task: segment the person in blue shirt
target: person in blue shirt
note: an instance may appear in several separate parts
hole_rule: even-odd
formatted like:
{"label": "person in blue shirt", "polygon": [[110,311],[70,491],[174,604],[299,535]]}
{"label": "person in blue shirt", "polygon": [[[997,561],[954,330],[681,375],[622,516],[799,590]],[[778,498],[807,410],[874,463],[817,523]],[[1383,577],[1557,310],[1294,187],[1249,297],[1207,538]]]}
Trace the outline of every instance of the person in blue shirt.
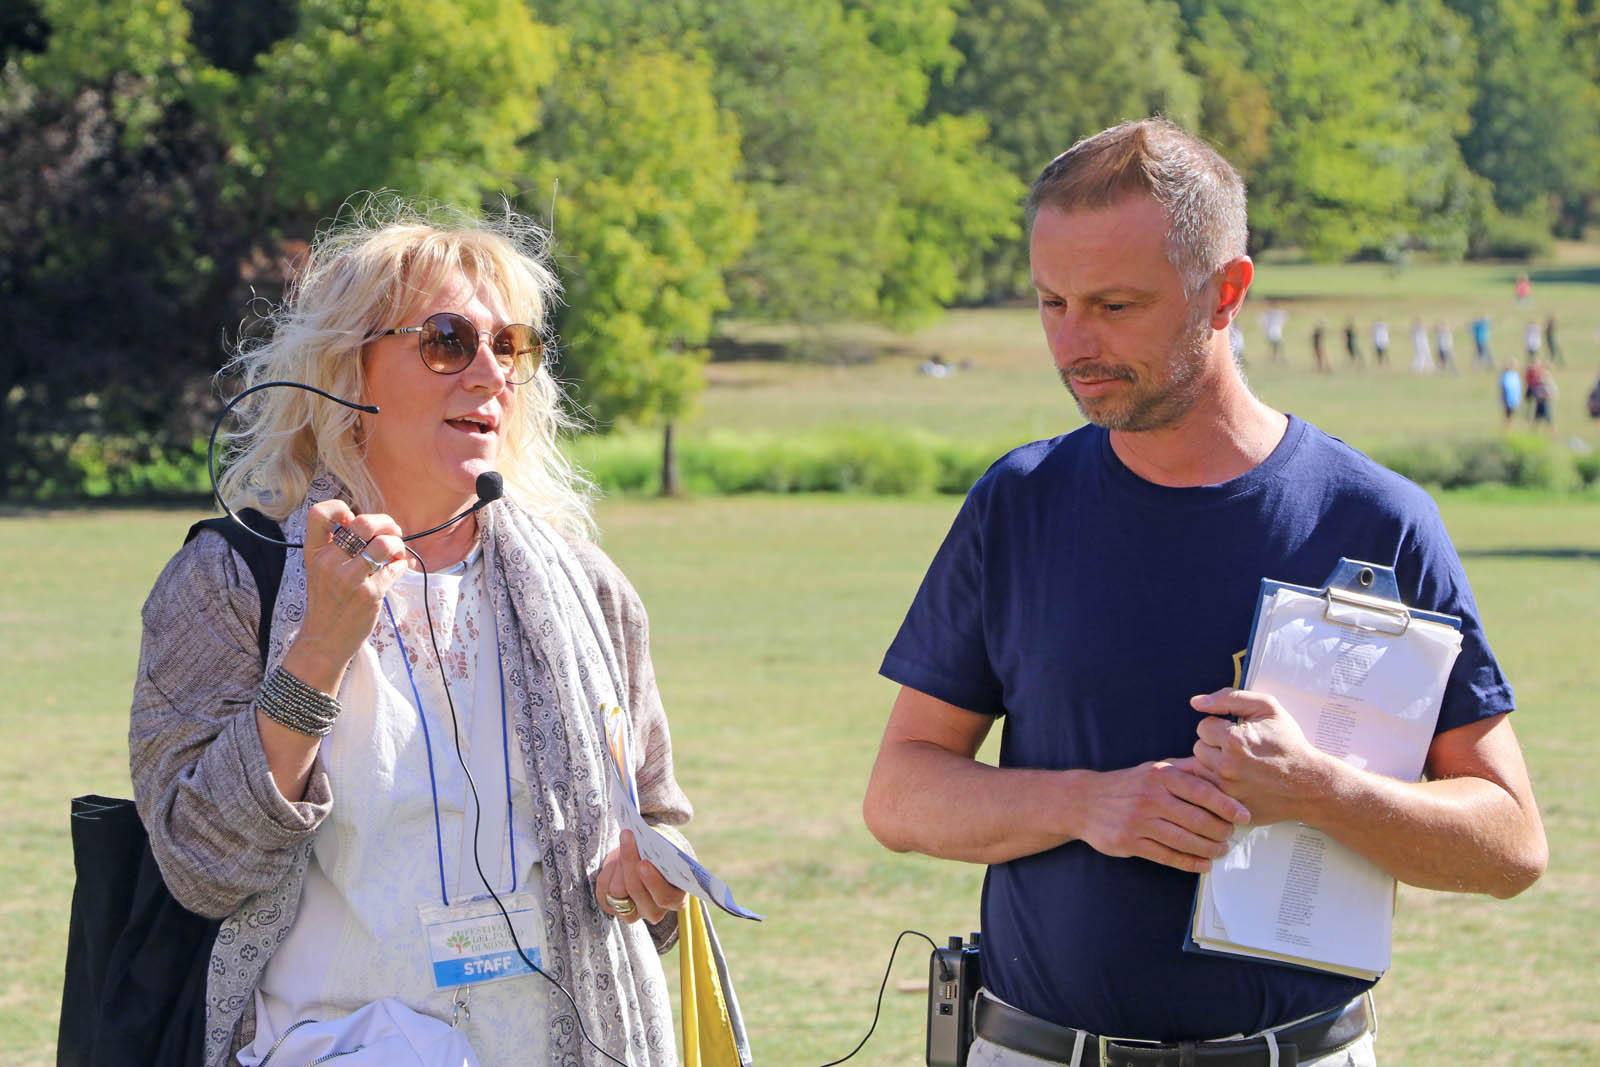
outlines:
{"label": "person in blue shirt", "polygon": [[1523,396],[1524,384],[1521,373],[1513,363],[1508,362],[1499,377],[1499,388],[1505,423],[1508,428],[1512,425]]}
{"label": "person in blue shirt", "polygon": [[1480,315],[1473,320],[1471,328],[1475,346],[1475,366],[1493,369],[1494,361],[1491,349],[1490,330],[1490,321],[1486,315]]}
{"label": "person in blue shirt", "polygon": [[[882,672],[900,685],[863,803],[868,827],[887,848],[988,865],[982,903],[982,977],[970,1067],[1051,1063],[1374,1064],[1366,980],[1184,950],[1197,875],[1225,854],[1234,827],[1296,820],[1318,828],[1413,886],[1514,896],[1543,873],[1548,847],[1511,722],[1512,692],[1490,651],[1466,577],[1430,497],[1334,438],[1254,397],[1229,351],[1226,337],[1252,282],[1242,180],[1207,144],[1165,119],[1121,124],[1078,144],[1047,166],[1030,191],[1032,275],[1046,340],[1060,377],[1090,425],[1005,455],[971,491],[883,661]],[[1319,586],[1342,555],[1393,567],[1406,602],[1463,618],[1463,648],[1450,677],[1421,783],[1372,775],[1314,747],[1275,699],[1236,686],[1261,578]],[[997,767],[974,758],[995,722],[1003,724]]]}

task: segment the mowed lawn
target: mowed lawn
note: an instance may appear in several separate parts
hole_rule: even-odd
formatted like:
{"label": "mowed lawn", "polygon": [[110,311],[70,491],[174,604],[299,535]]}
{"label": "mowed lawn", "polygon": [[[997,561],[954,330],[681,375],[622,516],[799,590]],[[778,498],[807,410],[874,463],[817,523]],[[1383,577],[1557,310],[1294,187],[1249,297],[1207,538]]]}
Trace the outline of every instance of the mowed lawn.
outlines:
{"label": "mowed lawn", "polygon": [[[893,689],[874,674],[878,658],[956,506],[955,498],[756,497],[688,502],[618,501],[602,507],[607,546],[639,587],[652,613],[657,666],[672,719],[680,777],[699,808],[692,830],[703,856],[767,922],[720,922],[762,1063],[819,1064],[848,1052],[865,1030],[890,946],[900,929],[918,928],[938,939],[976,926],[979,868],[884,852],[860,824],[859,799]],[[1515,719],[1530,757],[1554,848],[1550,872],[1533,890],[1510,903],[1411,891],[1401,893],[1395,970],[1381,985],[1382,1047],[1389,1062],[1581,1063],[1600,1042],[1596,902],[1600,849],[1592,781],[1600,744],[1593,713],[1592,661],[1600,620],[1600,500],[1479,495],[1444,500],[1496,644],[1525,706]],[[182,512],[94,511],[26,515],[0,520],[0,550],[16,564],[0,598],[7,681],[0,736],[0,765],[10,828],[0,925],[8,950],[0,964],[0,1064],[51,1063],[71,875],[65,811],[72,794],[125,791],[126,707],[143,592],[193,516]],[[879,1031],[854,1063],[915,1064],[921,1057],[923,995],[894,988],[926,977],[926,945],[909,940],[894,970]]]}
{"label": "mowed lawn", "polygon": [[[941,939],[976,927],[981,868],[884,852],[862,827],[858,803],[894,689],[874,671],[959,499],[834,497],[608,501],[599,509],[607,546],[641,590],[653,617],[656,663],[674,729],[680,778],[699,808],[690,829],[704,857],[767,922],[720,922],[761,1063],[813,1066],[846,1054],[866,1030],[891,943],[907,927]],[[1592,781],[1600,752],[1592,676],[1600,618],[1600,491],[1559,496],[1485,491],[1440,499],[1523,709],[1514,719],[1529,755],[1552,843],[1552,869],[1534,889],[1511,903],[1402,890],[1395,967],[1380,987],[1381,1053],[1387,1063],[1578,1064],[1600,1047],[1600,839]],[[0,517],[0,549],[11,568],[0,590],[0,795],[9,816],[0,900],[0,1067],[51,1063],[72,875],[65,810],[73,794],[126,792],[126,715],[144,594],[197,512],[111,509],[9,512]],[[1552,312],[1562,324],[1565,354],[1553,441],[1561,448],[1600,446],[1581,401],[1600,368],[1600,272],[1559,264],[1535,275],[1534,305],[1518,309],[1509,296],[1516,268],[1264,267],[1244,323],[1252,383],[1265,398],[1368,450],[1423,440],[1455,440],[1501,432],[1492,376],[1473,372],[1465,322],[1480,309],[1495,315],[1497,354],[1519,353],[1522,322]],[[1080,421],[1051,369],[1030,309],[960,312],[905,338],[870,330],[744,331],[806,344],[814,361],[713,363],[701,415],[682,432],[780,435],[836,426],[911,426],[1000,447],[1074,428]],[[920,1064],[925,1000],[921,991],[895,992],[926,979],[927,945],[908,939],[895,966],[877,1033],[852,1064]],[[1461,377],[1408,374],[1410,318],[1453,320]],[[1336,330],[1350,317],[1366,328],[1381,313],[1396,337],[1389,368],[1347,366]],[[1272,295],[1291,309],[1289,364],[1267,366],[1258,313]],[[1334,374],[1311,374],[1306,334],[1318,314],[1327,319]],[[915,364],[934,352],[972,367],[942,382],[915,374]]]}

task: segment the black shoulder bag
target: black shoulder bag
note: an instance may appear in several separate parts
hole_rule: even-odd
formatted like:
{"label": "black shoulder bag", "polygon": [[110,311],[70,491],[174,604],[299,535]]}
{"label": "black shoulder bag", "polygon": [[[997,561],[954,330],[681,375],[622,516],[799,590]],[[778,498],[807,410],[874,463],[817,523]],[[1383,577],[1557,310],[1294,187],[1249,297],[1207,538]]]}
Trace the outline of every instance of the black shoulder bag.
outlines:
{"label": "black shoulder bag", "polygon": [[[209,960],[220,923],[183,909],[164,884],[133,801],[89,795],[72,799],[70,820],[76,878],[72,900],[56,1060],[58,1067],[121,1067],[125,1065],[165,1065],[199,1067],[204,1063],[205,991]],[[207,528],[221,534],[247,563],[262,601],[257,644],[266,663],[272,615],[284,565],[285,548],[259,540],[224,516],[192,525],[185,544]],[[281,530],[273,520],[250,508],[239,514],[254,529],[281,540]]]}

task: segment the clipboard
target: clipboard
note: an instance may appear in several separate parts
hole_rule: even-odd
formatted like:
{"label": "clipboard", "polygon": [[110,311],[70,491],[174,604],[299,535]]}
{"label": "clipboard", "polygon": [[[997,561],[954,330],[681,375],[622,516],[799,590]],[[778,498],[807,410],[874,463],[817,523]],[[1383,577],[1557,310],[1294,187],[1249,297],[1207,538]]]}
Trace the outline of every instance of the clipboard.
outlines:
{"label": "clipboard", "polygon": [[1323,617],[1364,631],[1404,636],[1413,620],[1429,621],[1462,630],[1461,617],[1406,606],[1401,600],[1396,576],[1392,567],[1341,557],[1321,587],[1317,588],[1263,578],[1250,628],[1251,642],[1240,664],[1241,688],[1249,677],[1250,659],[1255,645],[1263,608],[1275,592],[1285,589],[1326,600]]}
{"label": "clipboard", "polygon": [[[1209,897],[1211,874],[1199,877],[1183,947],[1186,952],[1226,957],[1375,982],[1389,967],[1395,887],[1393,877],[1312,827],[1281,823],[1270,827],[1252,828],[1235,837],[1234,849],[1212,870],[1235,880],[1227,907],[1234,915],[1249,914],[1254,932],[1228,940],[1229,928],[1221,923],[1222,908]],[[1393,639],[1449,644],[1437,634],[1411,632],[1419,621],[1461,632],[1462,620],[1456,616],[1409,607],[1402,602],[1393,568],[1342,557],[1320,589],[1263,578],[1250,631],[1250,643],[1239,669],[1242,687],[1252,686],[1252,662],[1263,640],[1263,616],[1282,591],[1321,601],[1320,621],[1350,631],[1351,643],[1381,648]],[[1296,922],[1319,906],[1336,913],[1339,905],[1315,894],[1315,884],[1323,877],[1324,866],[1361,890],[1348,896],[1366,910],[1353,915],[1350,942],[1360,947],[1351,952],[1364,958],[1361,964],[1330,962],[1326,957],[1340,954],[1312,947],[1316,939],[1304,939],[1305,953],[1295,951]],[[1292,872],[1297,856],[1305,865],[1297,874],[1303,887],[1307,870],[1315,870],[1312,893],[1289,888],[1288,874],[1278,883],[1288,840],[1295,850],[1288,862]],[[1249,896],[1250,909],[1237,894],[1241,872],[1260,866],[1263,888]],[[1263,937],[1258,930],[1264,923],[1254,905],[1273,907],[1278,938]],[[1441,673],[1434,675],[1440,701],[1455,657],[1452,650]],[[1439,701],[1435,700],[1425,723],[1429,741],[1437,721]],[[1252,852],[1252,843],[1270,839],[1271,844]],[[1409,728],[1415,736],[1421,720],[1413,719]],[[1302,614],[1316,609],[1302,602]]]}

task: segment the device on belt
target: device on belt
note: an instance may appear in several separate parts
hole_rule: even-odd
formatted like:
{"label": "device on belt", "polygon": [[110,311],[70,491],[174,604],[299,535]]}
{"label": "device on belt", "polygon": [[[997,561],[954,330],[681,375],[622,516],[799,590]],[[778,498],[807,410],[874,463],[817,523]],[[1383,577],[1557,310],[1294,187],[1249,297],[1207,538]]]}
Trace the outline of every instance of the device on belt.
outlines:
{"label": "device on belt", "polygon": [[966,945],[960,936],[949,936],[948,947],[934,950],[930,957],[926,1062],[929,1067],[965,1067],[969,1048],[974,1038],[973,1021],[976,996],[982,984],[980,964],[980,932],[970,932]]}

